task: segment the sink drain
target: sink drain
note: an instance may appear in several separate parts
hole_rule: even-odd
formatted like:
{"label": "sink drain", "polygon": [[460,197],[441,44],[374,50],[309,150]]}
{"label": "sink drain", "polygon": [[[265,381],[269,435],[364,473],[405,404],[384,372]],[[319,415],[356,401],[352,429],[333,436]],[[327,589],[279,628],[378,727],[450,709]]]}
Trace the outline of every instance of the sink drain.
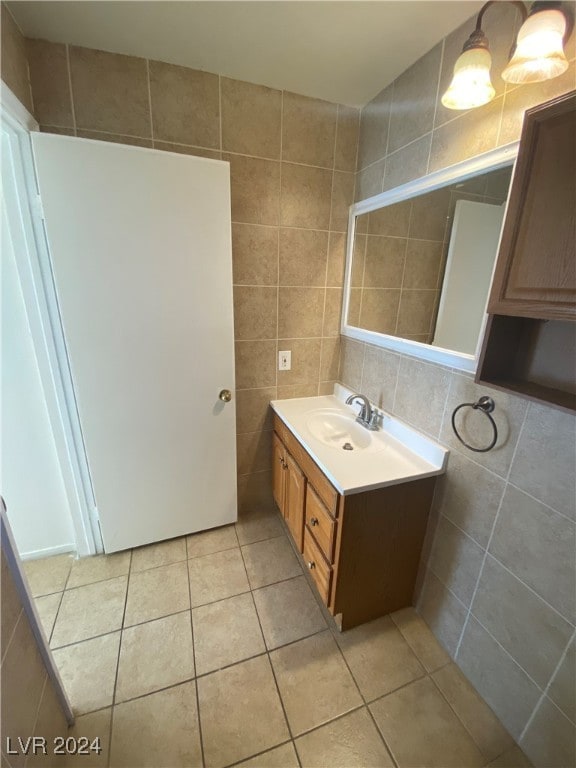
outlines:
{"label": "sink drain", "polygon": [[354,446],[349,442],[347,442],[343,444],[342,449],[345,450],[350,451],[354,450]]}

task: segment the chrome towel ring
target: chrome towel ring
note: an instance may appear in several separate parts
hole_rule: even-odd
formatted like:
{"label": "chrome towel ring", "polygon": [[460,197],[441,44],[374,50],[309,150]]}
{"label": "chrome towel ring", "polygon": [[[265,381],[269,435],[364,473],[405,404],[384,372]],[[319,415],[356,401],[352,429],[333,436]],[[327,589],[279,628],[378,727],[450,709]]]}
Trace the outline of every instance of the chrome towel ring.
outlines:
{"label": "chrome towel ring", "polygon": [[[453,411],[451,420],[453,429],[458,439],[464,446],[473,451],[478,452],[486,452],[491,450],[496,444],[498,437],[498,433],[496,424],[491,414],[495,408],[495,404],[492,398],[487,396],[483,396],[474,403],[463,403],[457,406]],[[455,418],[458,411],[465,407],[470,407],[475,410],[479,410],[484,413],[489,420],[492,426],[494,434],[492,440],[488,446],[484,448],[478,448],[468,444],[460,435],[456,427]]]}

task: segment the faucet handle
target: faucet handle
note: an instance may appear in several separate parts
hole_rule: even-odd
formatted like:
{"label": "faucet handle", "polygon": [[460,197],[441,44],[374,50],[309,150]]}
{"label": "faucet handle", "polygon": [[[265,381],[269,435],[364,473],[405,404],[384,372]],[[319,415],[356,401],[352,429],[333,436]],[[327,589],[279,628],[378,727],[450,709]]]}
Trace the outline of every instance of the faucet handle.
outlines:
{"label": "faucet handle", "polygon": [[369,429],[375,431],[379,429],[380,421],[382,415],[375,406],[372,411],[369,423]]}

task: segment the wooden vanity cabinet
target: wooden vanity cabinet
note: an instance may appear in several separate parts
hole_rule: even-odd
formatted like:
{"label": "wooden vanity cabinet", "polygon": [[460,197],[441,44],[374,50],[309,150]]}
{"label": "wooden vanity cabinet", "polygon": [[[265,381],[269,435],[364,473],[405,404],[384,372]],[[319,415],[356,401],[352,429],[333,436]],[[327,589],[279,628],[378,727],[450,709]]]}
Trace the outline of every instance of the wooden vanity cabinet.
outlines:
{"label": "wooden vanity cabinet", "polygon": [[489,315],[481,349],[476,381],[571,411],[576,409],[576,90],[526,112],[488,307]]}
{"label": "wooden vanity cabinet", "polygon": [[319,594],[332,615],[338,618],[342,629],[347,629],[412,604],[414,588],[435,484],[434,477],[345,496],[338,493],[310,456],[279,417],[275,414],[273,444],[273,481],[274,497]]}

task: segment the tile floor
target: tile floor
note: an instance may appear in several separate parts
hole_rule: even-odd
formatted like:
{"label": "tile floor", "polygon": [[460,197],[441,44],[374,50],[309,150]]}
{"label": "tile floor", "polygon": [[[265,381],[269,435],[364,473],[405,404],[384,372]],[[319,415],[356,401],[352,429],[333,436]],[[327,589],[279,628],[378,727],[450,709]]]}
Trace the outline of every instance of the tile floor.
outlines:
{"label": "tile floor", "polygon": [[340,634],[319,606],[276,512],[243,517],[238,524],[114,555],[75,560],[65,555],[24,564],[55,659],[78,718],[70,734],[101,738],[102,755],[78,758],[71,765],[134,768],[222,767],[236,765],[266,768],[365,768],[372,766],[407,768],[471,768],[488,765],[501,768],[521,768],[530,764],[411,608]]}

